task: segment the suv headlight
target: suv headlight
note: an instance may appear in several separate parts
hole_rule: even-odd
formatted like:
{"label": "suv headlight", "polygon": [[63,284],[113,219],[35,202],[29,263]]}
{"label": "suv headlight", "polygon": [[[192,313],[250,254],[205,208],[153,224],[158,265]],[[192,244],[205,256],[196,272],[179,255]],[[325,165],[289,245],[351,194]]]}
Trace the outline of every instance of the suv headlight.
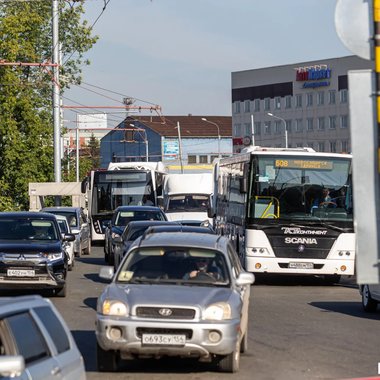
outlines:
{"label": "suv headlight", "polygon": [[105,300],[100,306],[100,308],[98,308],[98,312],[104,315],[121,316],[127,316],[128,314],[128,309],[127,305],[120,301],[116,300]]}
{"label": "suv headlight", "polygon": [[54,260],[63,259],[63,252],[58,252],[56,253],[45,253],[43,254],[45,258],[47,258],[49,260]]}
{"label": "suv headlight", "polygon": [[203,319],[208,320],[222,320],[231,319],[231,308],[229,304],[224,302],[220,302],[220,303],[213,304],[207,307],[203,315]]}

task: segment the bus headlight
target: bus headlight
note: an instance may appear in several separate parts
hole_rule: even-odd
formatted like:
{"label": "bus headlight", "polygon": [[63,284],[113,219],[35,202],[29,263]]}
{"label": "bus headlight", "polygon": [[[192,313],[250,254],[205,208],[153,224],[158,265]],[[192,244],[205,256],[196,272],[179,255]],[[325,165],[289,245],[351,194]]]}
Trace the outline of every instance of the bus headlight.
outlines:
{"label": "bus headlight", "polygon": [[252,253],[256,255],[258,254],[261,255],[269,255],[269,252],[267,248],[261,247],[253,247],[251,250]]}

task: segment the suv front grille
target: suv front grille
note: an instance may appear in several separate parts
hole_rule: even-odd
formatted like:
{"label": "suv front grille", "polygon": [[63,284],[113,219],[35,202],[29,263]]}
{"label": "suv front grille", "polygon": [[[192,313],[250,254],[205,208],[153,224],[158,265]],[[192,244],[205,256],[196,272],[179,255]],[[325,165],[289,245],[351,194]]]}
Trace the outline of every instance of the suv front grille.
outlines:
{"label": "suv front grille", "polygon": [[136,307],[136,315],[139,317],[144,318],[167,319],[183,319],[190,320],[194,319],[195,315],[195,310],[193,309],[180,308],[160,307]]}

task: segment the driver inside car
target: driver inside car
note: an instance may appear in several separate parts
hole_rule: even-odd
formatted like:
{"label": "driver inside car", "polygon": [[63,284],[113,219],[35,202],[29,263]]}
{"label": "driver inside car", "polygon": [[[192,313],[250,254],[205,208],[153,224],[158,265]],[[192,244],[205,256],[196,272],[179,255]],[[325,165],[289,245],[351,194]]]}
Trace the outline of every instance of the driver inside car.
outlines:
{"label": "driver inside car", "polygon": [[209,279],[215,281],[215,280],[219,280],[221,276],[220,275],[218,270],[219,269],[214,266],[211,265],[211,260],[207,258],[202,257],[198,257],[195,261],[195,268],[189,272],[184,275],[184,279],[202,279],[206,280]]}

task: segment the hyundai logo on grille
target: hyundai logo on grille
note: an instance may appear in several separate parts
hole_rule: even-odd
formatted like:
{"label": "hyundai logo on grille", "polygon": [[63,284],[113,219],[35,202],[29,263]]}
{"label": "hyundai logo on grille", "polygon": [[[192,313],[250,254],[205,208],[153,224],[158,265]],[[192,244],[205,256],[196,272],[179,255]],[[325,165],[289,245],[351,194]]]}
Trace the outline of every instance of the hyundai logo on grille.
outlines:
{"label": "hyundai logo on grille", "polygon": [[298,246],[298,252],[300,253],[304,252],[305,248],[305,245],[301,244]]}
{"label": "hyundai logo on grille", "polygon": [[171,309],[165,308],[160,308],[162,309],[158,309],[160,310],[158,311],[161,316],[171,316],[173,312],[172,311]]}

